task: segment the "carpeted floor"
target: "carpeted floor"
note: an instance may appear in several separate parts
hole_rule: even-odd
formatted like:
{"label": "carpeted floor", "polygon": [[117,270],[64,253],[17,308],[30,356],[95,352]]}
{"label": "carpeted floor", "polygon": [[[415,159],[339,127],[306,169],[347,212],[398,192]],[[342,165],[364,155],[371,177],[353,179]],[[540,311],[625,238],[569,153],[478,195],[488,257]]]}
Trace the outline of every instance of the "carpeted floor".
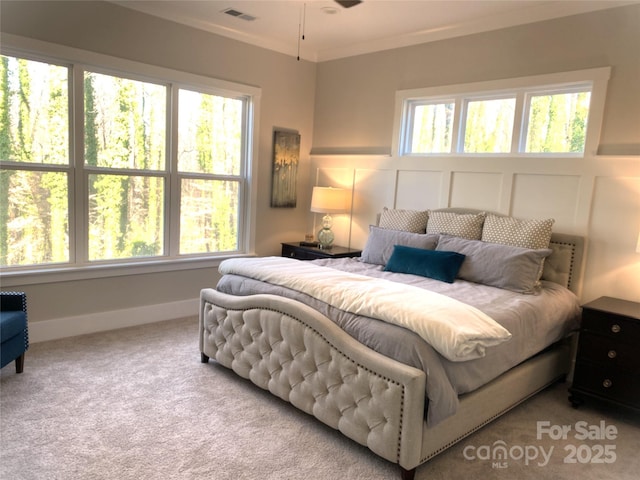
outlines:
{"label": "carpeted floor", "polygon": [[[4,480],[175,479],[250,480],[399,479],[398,468],[318,422],[214,363],[200,364],[197,336],[197,319],[191,318],[36,344],[27,353],[24,373],[16,376],[13,364],[2,369],[0,376],[0,478]],[[640,419],[638,414],[589,403],[577,411],[567,402],[566,384],[555,385],[417,469],[416,479],[577,479],[636,479],[640,470]],[[572,426],[566,440],[537,437],[536,422],[547,422],[552,431],[563,425]],[[576,439],[582,425],[597,431],[602,423],[617,432],[614,439]],[[508,447],[506,463],[499,465],[483,458],[499,444]]]}

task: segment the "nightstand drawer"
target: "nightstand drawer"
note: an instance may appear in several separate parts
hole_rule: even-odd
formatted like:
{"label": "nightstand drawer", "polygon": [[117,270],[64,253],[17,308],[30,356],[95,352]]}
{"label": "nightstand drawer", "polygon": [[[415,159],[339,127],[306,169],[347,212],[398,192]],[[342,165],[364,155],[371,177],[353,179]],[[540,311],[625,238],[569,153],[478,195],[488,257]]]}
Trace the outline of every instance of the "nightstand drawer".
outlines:
{"label": "nightstand drawer", "polygon": [[598,333],[630,343],[640,343],[640,322],[624,317],[618,315],[600,311],[585,309],[583,313],[581,329]]}
{"label": "nightstand drawer", "polygon": [[301,245],[299,241],[294,243],[282,243],[281,256],[301,260],[310,260],[328,258],[360,257],[361,253],[361,250],[338,246],[334,246],[329,249],[322,249],[317,247],[306,245]]}
{"label": "nightstand drawer", "polygon": [[588,360],[600,364],[605,367],[610,366],[635,373],[640,371],[640,358],[637,353],[637,344],[624,343],[613,338],[606,336],[596,335],[590,332],[584,331],[580,333],[579,347],[577,355],[579,360]]}
{"label": "nightstand drawer", "polygon": [[281,256],[286,257],[293,258],[301,260],[311,260],[315,259],[322,258],[321,254],[317,252],[299,248],[296,248],[292,246],[283,244]]}
{"label": "nightstand drawer", "polygon": [[640,377],[637,375],[628,374],[618,371],[613,368],[603,368],[599,366],[580,362],[576,366],[574,376],[573,389],[593,394],[638,408],[640,407]]}

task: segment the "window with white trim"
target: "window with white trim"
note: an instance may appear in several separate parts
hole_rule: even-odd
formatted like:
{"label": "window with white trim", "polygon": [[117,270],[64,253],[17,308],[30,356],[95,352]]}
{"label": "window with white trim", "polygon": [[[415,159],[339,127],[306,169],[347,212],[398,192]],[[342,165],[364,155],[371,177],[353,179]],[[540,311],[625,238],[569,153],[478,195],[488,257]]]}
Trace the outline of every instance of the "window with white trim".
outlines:
{"label": "window with white trim", "polygon": [[597,69],[479,83],[401,91],[396,94],[396,151],[401,155],[515,155],[582,156],[597,145],[610,67]]}
{"label": "window with white trim", "polygon": [[4,48],[0,62],[0,266],[6,271],[24,269],[129,264],[139,262],[228,255],[247,252],[249,188],[254,100],[253,88],[157,68],[164,76],[151,76],[132,68],[126,71],[109,65],[92,66]]}

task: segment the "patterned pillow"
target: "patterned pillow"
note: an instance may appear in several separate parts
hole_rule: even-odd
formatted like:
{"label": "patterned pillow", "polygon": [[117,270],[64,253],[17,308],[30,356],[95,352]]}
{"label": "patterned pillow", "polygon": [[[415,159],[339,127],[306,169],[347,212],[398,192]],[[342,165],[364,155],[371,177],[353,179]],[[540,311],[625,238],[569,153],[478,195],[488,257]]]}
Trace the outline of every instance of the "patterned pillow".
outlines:
{"label": "patterned pillow", "polygon": [[379,227],[383,228],[410,232],[415,233],[425,233],[428,217],[428,211],[405,210],[399,209],[389,209],[384,206],[379,223]]}
{"label": "patterned pillow", "polygon": [[554,219],[537,220],[519,219],[512,217],[505,217],[489,214],[486,218],[482,232],[482,240],[488,242],[497,243],[531,249],[544,249],[549,248],[550,241]]}
{"label": "patterned pillow", "polygon": [[442,211],[428,211],[428,220],[426,232],[433,234],[446,234],[454,236],[473,240],[477,240],[481,239],[485,214],[484,212],[477,214],[464,214]]}

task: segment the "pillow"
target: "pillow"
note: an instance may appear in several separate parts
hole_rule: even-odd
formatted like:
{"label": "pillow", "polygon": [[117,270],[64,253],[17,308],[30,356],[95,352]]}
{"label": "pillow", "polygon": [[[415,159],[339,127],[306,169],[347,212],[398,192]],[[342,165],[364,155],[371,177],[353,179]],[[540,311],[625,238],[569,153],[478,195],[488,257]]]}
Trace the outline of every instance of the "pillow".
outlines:
{"label": "pillow", "polygon": [[445,235],[441,236],[436,250],[452,251],[464,254],[466,258],[458,273],[458,278],[482,284],[505,289],[520,293],[535,293],[539,289],[544,259],[551,254],[552,249],[527,249],[519,247],[466,239]]}
{"label": "pillow", "polygon": [[487,242],[498,243],[532,249],[544,249],[549,248],[550,241],[554,219],[536,220],[519,219],[512,217],[504,217],[491,214],[488,214],[485,220],[482,232],[482,240]]}
{"label": "pillow", "polygon": [[464,260],[465,256],[459,253],[442,251],[427,250],[404,246],[396,245],[393,250],[391,257],[384,269],[386,271],[411,274],[431,278],[449,283],[453,283]]}
{"label": "pillow", "polygon": [[389,209],[384,207],[379,220],[379,227],[389,229],[398,230],[416,233],[425,233],[428,217],[428,212],[426,211],[407,210],[397,209]]}
{"label": "pillow", "polygon": [[398,245],[409,246],[424,249],[434,250],[437,244],[438,239],[437,235],[420,234],[382,228],[371,225],[369,236],[361,256],[361,261],[368,263],[382,265],[386,265],[393,252],[394,245]]}
{"label": "pillow", "polygon": [[473,214],[465,214],[443,211],[428,211],[428,221],[425,233],[438,234],[442,233],[464,238],[480,240],[482,234],[483,225],[485,217],[485,213]]}

